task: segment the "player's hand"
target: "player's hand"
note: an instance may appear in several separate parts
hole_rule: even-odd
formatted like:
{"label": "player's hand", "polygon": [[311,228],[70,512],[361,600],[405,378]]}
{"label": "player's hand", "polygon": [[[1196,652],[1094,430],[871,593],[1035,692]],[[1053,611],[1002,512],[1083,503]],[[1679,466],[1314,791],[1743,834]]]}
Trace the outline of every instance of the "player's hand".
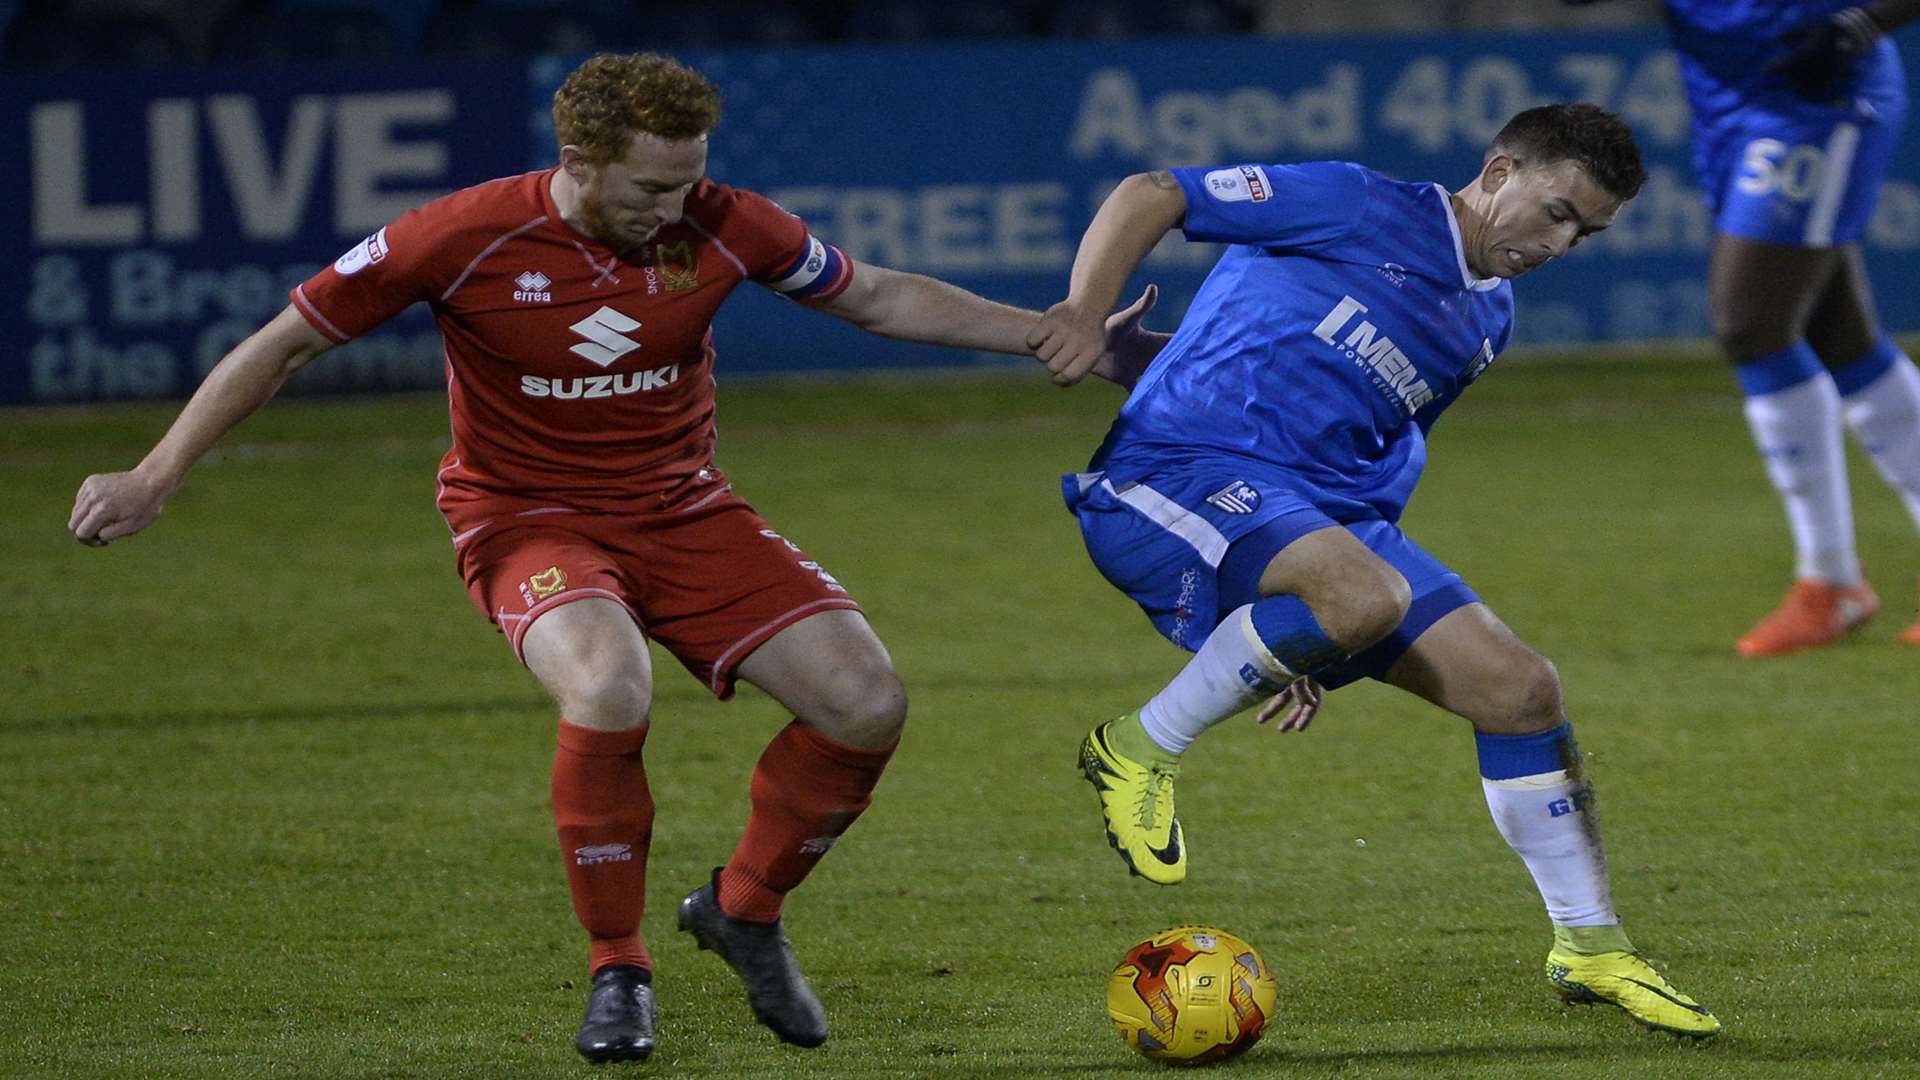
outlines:
{"label": "player's hand", "polygon": [[1143,316],[1152,309],[1157,301],[1157,285],[1148,284],[1138,300],[1108,316],[1105,323],[1105,351],[1090,372],[1130,390],[1165,345],[1168,336],[1145,330],[1142,325]]}
{"label": "player's hand", "polygon": [[134,471],[91,475],[80,486],[67,527],[79,542],[96,547],[132,534],[152,523],[159,515],[171,490]]}
{"label": "player's hand", "polygon": [[1264,724],[1285,712],[1285,716],[1275,730],[1280,733],[1304,731],[1317,713],[1324,698],[1324,689],[1311,677],[1301,675],[1267,702],[1256,716],[1256,723]]}
{"label": "player's hand", "polygon": [[1062,386],[1072,386],[1089,374],[1106,351],[1106,331],[1104,313],[1086,310],[1071,298],[1060,302],[1048,309],[1029,331],[1027,345],[1049,370],[1053,383]]}
{"label": "player's hand", "polygon": [[1842,9],[1824,19],[1804,25],[1788,33],[1781,41],[1788,51],[1766,69],[1779,78],[1796,94],[1811,101],[1821,102],[1831,100],[1882,36],[1882,29],[1863,8],[1855,6]]}

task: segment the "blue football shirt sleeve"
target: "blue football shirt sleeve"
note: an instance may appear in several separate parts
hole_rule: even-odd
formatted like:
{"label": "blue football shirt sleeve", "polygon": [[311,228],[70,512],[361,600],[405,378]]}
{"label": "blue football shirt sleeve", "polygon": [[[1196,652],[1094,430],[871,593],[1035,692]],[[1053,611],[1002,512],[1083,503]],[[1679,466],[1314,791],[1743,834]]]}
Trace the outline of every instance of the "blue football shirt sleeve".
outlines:
{"label": "blue football shirt sleeve", "polygon": [[1188,207],[1182,231],[1190,240],[1309,248],[1349,237],[1365,229],[1374,181],[1368,169],[1344,161],[1300,164],[1247,164],[1208,168],[1182,168],[1170,170],[1185,193]]}

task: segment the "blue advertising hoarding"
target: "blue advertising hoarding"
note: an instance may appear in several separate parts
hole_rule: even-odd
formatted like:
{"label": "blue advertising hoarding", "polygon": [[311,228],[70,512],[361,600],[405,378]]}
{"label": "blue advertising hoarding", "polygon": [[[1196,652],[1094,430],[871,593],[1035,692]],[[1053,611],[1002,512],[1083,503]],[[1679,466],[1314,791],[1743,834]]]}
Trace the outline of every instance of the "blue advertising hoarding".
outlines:
{"label": "blue advertising hoarding", "polygon": [[[687,52],[728,99],[709,162],[716,179],[768,193],[858,260],[937,275],[1004,301],[1041,308],[1062,296],[1077,239],[1105,194],[1126,174],[1169,165],[1355,159],[1399,177],[1462,186],[1476,173],[1486,144],[1514,111],[1547,100],[1592,100],[1620,112],[1638,132],[1652,179],[1612,228],[1519,285],[1516,346],[1705,336],[1704,274],[1710,223],[1693,182],[1678,67],[1661,33],[1651,32],[852,47]],[[554,152],[546,102],[579,57],[553,57],[526,65],[62,76],[3,82],[8,145],[26,149],[0,162],[20,198],[10,232],[29,248],[0,269],[17,332],[0,362],[0,402],[181,396],[228,348],[284,304],[285,289],[411,205],[459,186],[552,163]],[[749,288],[724,307],[715,330],[723,372],[965,364],[976,356],[874,338]],[[340,391],[438,386],[442,379],[438,337],[420,310],[310,366],[296,387]],[[1904,286],[1920,246],[1920,138],[1903,141],[1866,244],[1884,318],[1896,329],[1920,329],[1920,291]],[[1219,252],[1172,236],[1136,277],[1164,289],[1155,325],[1170,327]]]}
{"label": "blue advertising hoarding", "polygon": [[[1517,283],[1516,346],[1706,337],[1705,264],[1712,226],[1694,181],[1678,62],[1661,31],[1642,32],[1515,34],[849,48],[686,54],[728,97],[709,166],[716,179],[766,192],[858,259],[937,275],[1006,302],[1041,308],[1062,298],[1077,239],[1110,188],[1129,173],[1167,166],[1336,159],[1357,160],[1403,180],[1434,180],[1458,190],[1477,174],[1486,146],[1513,112],[1551,100],[1586,100],[1616,110],[1634,127],[1651,179],[1612,227],[1555,264]],[[972,357],[828,328],[774,300],[756,296],[733,300],[715,327],[723,364],[734,370],[956,363]],[[1920,329],[1920,291],[1906,286],[1920,251],[1920,137],[1909,136],[1899,149],[1866,244],[1869,271],[1881,285],[1880,314],[1895,329]],[[1220,249],[1174,237],[1160,245],[1134,280],[1162,286],[1162,306],[1149,323],[1170,330]],[[559,58],[534,66],[531,102],[542,103],[572,65]],[[552,155],[550,130],[537,124],[535,155]]]}
{"label": "blue advertising hoarding", "polygon": [[[12,78],[1,84],[5,145],[26,150],[0,159],[6,189],[17,193],[7,234],[27,239],[26,255],[0,260],[10,333],[0,363],[0,401],[52,402],[180,396],[190,391],[226,351],[285,307],[288,290],[355,242],[414,205],[471,182],[522,169],[525,68],[511,64],[497,69],[210,72]],[[307,391],[418,388],[444,384],[441,346],[423,308],[313,364],[296,382]]]}

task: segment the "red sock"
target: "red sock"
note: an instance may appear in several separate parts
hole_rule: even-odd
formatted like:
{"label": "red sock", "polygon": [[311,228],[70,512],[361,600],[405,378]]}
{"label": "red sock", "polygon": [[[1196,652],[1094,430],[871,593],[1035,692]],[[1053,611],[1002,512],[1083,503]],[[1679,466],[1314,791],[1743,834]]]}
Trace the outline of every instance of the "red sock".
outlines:
{"label": "red sock", "polygon": [[645,900],[645,876],[654,810],[641,755],[649,726],[618,732],[606,732],[575,725],[561,718],[552,774],[552,804],[574,909],[591,942],[590,973],[612,964],[629,964],[651,969],[651,960],[639,931]]}
{"label": "red sock", "polygon": [[785,895],[799,884],[870,802],[872,792],[895,748],[872,750],[840,744],[795,721],[775,736],[759,760],[751,781],[751,812],[742,840],[720,877],[718,904],[731,917],[758,922],[778,920]]}

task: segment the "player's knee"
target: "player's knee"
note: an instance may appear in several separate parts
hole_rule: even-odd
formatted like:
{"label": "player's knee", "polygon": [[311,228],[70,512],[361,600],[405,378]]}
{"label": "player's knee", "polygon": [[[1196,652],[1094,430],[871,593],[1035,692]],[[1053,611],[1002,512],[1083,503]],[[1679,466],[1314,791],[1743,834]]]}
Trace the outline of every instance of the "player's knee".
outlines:
{"label": "player's knee", "polygon": [[1778,311],[1756,312],[1716,310],[1712,318],[1712,330],[1717,343],[1726,355],[1738,364],[1774,353],[1791,345],[1798,335],[1797,330],[1788,318]]}
{"label": "player's knee", "polygon": [[1565,722],[1562,687],[1555,665],[1544,656],[1529,652],[1512,664],[1503,681],[1502,692],[1498,695],[1500,706],[1490,721],[1481,725],[1482,730],[1507,734],[1528,734],[1549,730]]}
{"label": "player's knee", "polygon": [[829,676],[813,715],[801,716],[802,720],[836,741],[865,748],[890,746],[898,741],[904,728],[907,710],[905,688],[889,664],[879,663],[839,668]]}
{"label": "player's knee", "polygon": [[1329,640],[1349,654],[1360,651],[1382,640],[1403,622],[1411,604],[1411,588],[1403,576],[1390,566],[1383,564],[1369,580],[1342,591],[1337,600],[1314,607],[1315,616]]}
{"label": "player's knee", "polygon": [[563,713],[571,723],[598,730],[619,731],[638,727],[648,722],[650,702],[650,686],[644,672],[627,665],[609,665],[603,668],[585,667],[568,679],[557,695]]}

